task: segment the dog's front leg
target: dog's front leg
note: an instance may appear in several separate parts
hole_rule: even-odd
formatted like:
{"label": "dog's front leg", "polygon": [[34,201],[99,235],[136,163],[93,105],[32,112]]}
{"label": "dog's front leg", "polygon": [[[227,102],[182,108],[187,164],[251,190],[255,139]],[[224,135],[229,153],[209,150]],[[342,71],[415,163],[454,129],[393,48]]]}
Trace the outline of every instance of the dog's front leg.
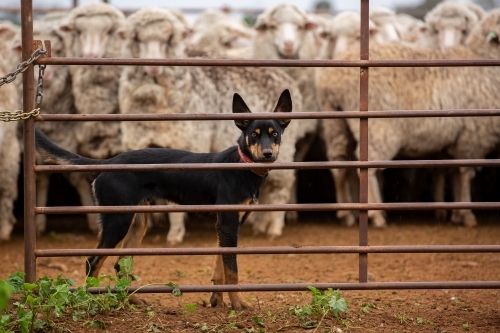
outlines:
{"label": "dog's front leg", "polygon": [[[239,229],[240,225],[239,220],[239,214],[236,212],[217,213],[217,223],[216,227],[218,235],[218,242],[220,247],[237,247]],[[214,284],[238,284],[238,277],[237,258],[236,254],[226,254],[224,255],[218,256],[215,262],[213,280]],[[233,309],[236,310],[248,309],[252,306],[245,301],[239,292],[229,292],[229,298]],[[212,306],[224,306],[224,304],[219,304],[219,302],[223,302],[222,293],[216,293],[218,292],[212,294],[211,301]]]}

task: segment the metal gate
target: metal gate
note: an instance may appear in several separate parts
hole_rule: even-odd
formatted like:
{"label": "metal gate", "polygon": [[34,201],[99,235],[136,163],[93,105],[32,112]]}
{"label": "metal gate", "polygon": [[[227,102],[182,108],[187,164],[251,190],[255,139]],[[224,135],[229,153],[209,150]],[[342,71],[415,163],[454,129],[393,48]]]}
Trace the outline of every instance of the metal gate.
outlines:
{"label": "metal gate", "polygon": [[[353,162],[306,162],[263,164],[252,164],[251,169],[307,169],[360,168],[360,202],[348,204],[315,204],[261,205],[173,206],[169,205],[124,207],[120,206],[98,207],[36,207],[35,194],[35,174],[40,172],[99,171],[194,170],[229,170],[250,169],[246,164],[202,164],[82,166],[35,166],[34,127],[35,121],[118,121],[221,120],[248,119],[275,119],[281,116],[263,113],[248,115],[221,114],[125,115],[55,115],[47,114],[24,120],[24,241],[26,282],[34,282],[36,278],[36,259],[42,257],[56,257],[94,255],[207,255],[236,253],[241,254],[282,254],[359,253],[359,283],[271,284],[251,284],[206,286],[200,285],[178,286],[182,292],[272,291],[301,291],[312,285],[320,289],[332,288],[344,290],[395,289],[500,289],[500,281],[463,281],[407,282],[368,282],[368,261],[370,253],[435,253],[500,252],[500,245],[478,245],[438,246],[434,245],[414,246],[370,246],[368,236],[368,210],[500,209],[500,203],[396,203],[368,204],[368,169],[376,167],[391,168],[485,166],[500,166],[500,160],[470,160],[368,161],[368,118],[495,116],[500,116],[500,109],[488,110],[452,110],[430,111],[421,110],[369,111],[368,98],[369,67],[436,67],[459,66],[500,66],[500,60],[401,60],[395,61],[369,60],[369,0],[361,0],[361,60],[351,61],[325,60],[236,60],[190,59],[103,59],[42,57],[33,64],[40,65],[149,65],[172,66],[248,66],[271,67],[360,67],[360,111],[291,113],[286,119],[360,118],[360,160]],[[35,214],[68,214],[126,212],[203,212],[242,211],[292,211],[359,210],[359,246],[343,246],[295,247],[289,246],[222,248],[189,248],[179,249],[165,248],[143,249],[65,249],[45,250],[36,248]],[[33,31],[32,0],[21,0],[22,34],[22,53],[23,61],[28,59],[41,42],[33,42]],[[26,112],[34,109],[34,69],[31,65],[23,75],[23,108]],[[166,286],[150,286],[139,289],[140,293],[172,292],[173,288]],[[104,289],[91,288],[94,293]],[[140,287],[130,287],[131,292]]]}

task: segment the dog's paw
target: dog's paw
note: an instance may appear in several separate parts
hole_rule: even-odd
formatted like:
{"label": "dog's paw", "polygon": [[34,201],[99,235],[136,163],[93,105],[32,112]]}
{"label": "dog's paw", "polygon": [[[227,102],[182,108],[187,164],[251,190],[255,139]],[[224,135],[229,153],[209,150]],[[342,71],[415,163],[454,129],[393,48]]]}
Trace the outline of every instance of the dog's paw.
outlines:
{"label": "dog's paw", "polygon": [[228,305],[224,302],[222,293],[218,292],[213,292],[210,298],[210,303],[212,308],[226,308],[227,306]]}
{"label": "dog's paw", "polygon": [[236,311],[247,310],[253,310],[253,308],[251,304],[244,300],[240,292],[231,292],[230,291],[229,296],[231,303],[232,309]]}

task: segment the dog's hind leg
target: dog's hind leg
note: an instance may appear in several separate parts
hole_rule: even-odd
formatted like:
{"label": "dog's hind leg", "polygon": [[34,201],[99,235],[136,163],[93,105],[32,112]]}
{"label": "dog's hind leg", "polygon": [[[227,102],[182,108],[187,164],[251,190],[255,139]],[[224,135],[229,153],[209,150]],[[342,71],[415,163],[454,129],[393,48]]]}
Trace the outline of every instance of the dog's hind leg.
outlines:
{"label": "dog's hind leg", "polygon": [[[131,222],[132,224],[133,214],[102,214],[102,229],[98,236],[99,241],[97,247],[98,249],[107,248],[114,248],[124,239],[128,232]],[[107,256],[92,256],[87,259],[87,265],[86,270],[87,276],[98,277],[99,271]]]}
{"label": "dog's hind leg", "polygon": [[[150,214],[144,213],[135,214],[132,222],[129,228],[128,232],[123,240],[122,244],[122,248],[135,248],[139,247],[147,230],[148,222],[147,216]],[[129,295],[129,301],[131,304],[142,305],[142,304],[149,305],[149,303],[144,300],[140,299],[136,294]],[[120,256],[116,262],[114,266],[118,276],[121,277],[119,261],[121,259],[129,256]]]}

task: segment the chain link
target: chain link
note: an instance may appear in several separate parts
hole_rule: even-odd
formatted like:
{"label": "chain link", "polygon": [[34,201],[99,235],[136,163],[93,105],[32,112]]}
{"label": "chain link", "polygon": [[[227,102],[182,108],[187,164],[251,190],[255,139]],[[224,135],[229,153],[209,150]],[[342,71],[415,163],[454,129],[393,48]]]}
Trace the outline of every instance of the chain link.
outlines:
{"label": "chain link", "polygon": [[24,120],[30,117],[35,117],[39,115],[40,113],[40,108],[37,108],[33,110],[25,113],[23,110],[19,110],[11,111],[0,110],[0,121],[8,122],[13,121]]}
{"label": "chain link", "polygon": [[35,97],[35,101],[37,106],[40,106],[43,100],[43,87],[44,71],[46,67],[46,65],[39,65],[39,73],[38,80],[37,89]]}
{"label": "chain link", "polygon": [[31,57],[27,60],[23,62],[18,65],[16,70],[12,72],[8,73],[4,76],[0,78],[0,86],[4,85],[5,84],[13,82],[16,78],[18,74],[23,73],[27,70],[32,63],[37,60],[44,54],[47,52],[46,50],[41,47],[34,51]]}

